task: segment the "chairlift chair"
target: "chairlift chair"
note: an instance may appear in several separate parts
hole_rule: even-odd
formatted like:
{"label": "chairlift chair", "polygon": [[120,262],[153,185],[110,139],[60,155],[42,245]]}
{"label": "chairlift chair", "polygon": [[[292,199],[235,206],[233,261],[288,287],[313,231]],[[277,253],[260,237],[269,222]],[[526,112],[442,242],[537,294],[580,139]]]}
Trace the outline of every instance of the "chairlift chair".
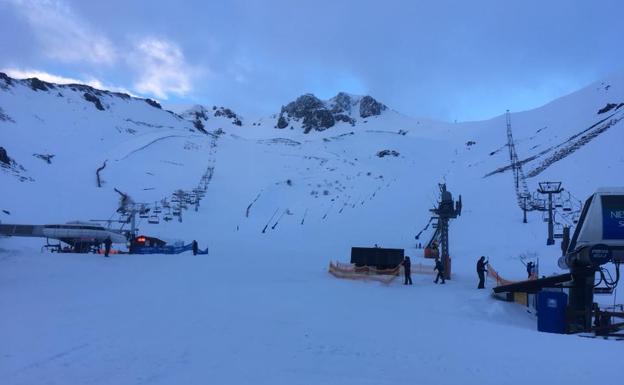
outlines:
{"label": "chairlift chair", "polygon": [[148,220],[148,223],[153,224],[159,224],[159,219],[158,215],[154,214],[155,215],[151,215]]}

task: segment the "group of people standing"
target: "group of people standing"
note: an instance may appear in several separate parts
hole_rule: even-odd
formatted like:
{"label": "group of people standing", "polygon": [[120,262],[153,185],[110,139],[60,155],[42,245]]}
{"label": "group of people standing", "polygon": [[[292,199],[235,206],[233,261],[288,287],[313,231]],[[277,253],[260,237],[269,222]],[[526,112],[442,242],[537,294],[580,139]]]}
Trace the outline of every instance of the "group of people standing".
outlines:
{"label": "group of people standing", "polygon": [[[405,256],[401,264],[403,266],[405,279],[404,281],[404,285],[412,285],[411,270],[411,261],[409,256]],[[445,284],[444,271],[444,267],[438,256],[436,257],[434,271],[438,271],[435,281],[436,285],[441,278],[441,284]]]}
{"label": "group of people standing", "polygon": [[[478,289],[485,289],[485,275],[487,272],[486,268],[489,263],[483,255],[477,262],[477,273],[479,278]],[[412,285],[411,270],[411,261],[409,256],[405,256],[401,264],[403,267],[405,280],[404,281],[404,285]],[[444,275],[445,269],[443,264],[439,257],[435,257],[435,266],[433,270],[437,271],[437,275],[434,281],[437,284],[441,280],[440,284],[445,284],[445,279]]]}

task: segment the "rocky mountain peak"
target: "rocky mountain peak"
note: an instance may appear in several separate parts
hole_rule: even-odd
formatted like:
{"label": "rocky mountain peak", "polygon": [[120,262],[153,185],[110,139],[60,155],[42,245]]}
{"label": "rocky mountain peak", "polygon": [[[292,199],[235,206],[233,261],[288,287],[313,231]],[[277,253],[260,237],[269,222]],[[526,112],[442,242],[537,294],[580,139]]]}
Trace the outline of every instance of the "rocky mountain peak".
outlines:
{"label": "rocky mountain peak", "polygon": [[277,119],[276,128],[283,129],[291,126],[295,122],[300,122],[305,134],[313,131],[323,131],[333,126],[338,122],[343,122],[355,125],[358,118],[366,118],[372,116],[380,115],[387,107],[370,96],[359,96],[353,95],[343,92],[339,92],[336,96],[326,101],[321,100],[312,94],[305,94],[299,97],[295,100],[282,107]]}
{"label": "rocky mountain peak", "polygon": [[232,125],[242,126],[242,118],[232,110],[221,106],[220,107],[214,106],[208,108],[202,105],[196,105],[181,113],[180,116],[185,119],[191,121],[198,130],[205,132],[205,124],[209,119],[221,117],[231,121]]}

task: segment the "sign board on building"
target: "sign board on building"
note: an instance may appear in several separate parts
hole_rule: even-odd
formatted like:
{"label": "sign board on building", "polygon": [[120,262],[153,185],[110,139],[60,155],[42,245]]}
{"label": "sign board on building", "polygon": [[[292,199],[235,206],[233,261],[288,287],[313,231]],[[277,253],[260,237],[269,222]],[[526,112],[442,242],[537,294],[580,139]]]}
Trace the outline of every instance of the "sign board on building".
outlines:
{"label": "sign board on building", "polygon": [[603,236],[603,239],[608,240],[624,240],[624,195],[605,195],[601,197],[602,201]]}

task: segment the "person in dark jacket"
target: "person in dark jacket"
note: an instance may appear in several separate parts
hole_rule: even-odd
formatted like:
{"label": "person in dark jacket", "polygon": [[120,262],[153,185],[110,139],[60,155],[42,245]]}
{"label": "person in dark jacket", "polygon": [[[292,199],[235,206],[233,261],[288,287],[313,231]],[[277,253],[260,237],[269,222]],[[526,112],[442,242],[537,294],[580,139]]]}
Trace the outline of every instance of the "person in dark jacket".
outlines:
{"label": "person in dark jacket", "polygon": [[104,255],[105,257],[109,257],[110,249],[111,251],[112,241],[109,235],[104,241],[105,251]]}
{"label": "person in dark jacket", "polygon": [[436,257],[434,271],[438,271],[436,278],[433,282],[437,284],[439,279],[441,279],[441,284],[445,284],[444,271],[444,267],[439,257]]}
{"label": "person in dark jacket", "polygon": [[197,255],[198,251],[198,244],[196,240],[193,240],[192,245],[192,249],[193,255]]}
{"label": "person in dark jacket", "polygon": [[528,262],[526,266],[526,270],[528,275],[529,280],[530,279],[532,275],[534,267],[534,264],[531,260],[530,262]]}
{"label": "person in dark jacket", "polygon": [[404,269],[405,279],[404,285],[412,285],[411,272],[411,261],[409,256],[405,256],[405,257],[402,263]]}
{"label": "person in dark jacket", "polygon": [[481,256],[477,263],[477,267],[476,269],[478,274],[479,280],[478,289],[484,289],[485,273],[487,273],[486,266],[487,266],[489,262],[485,260],[485,256]]}

